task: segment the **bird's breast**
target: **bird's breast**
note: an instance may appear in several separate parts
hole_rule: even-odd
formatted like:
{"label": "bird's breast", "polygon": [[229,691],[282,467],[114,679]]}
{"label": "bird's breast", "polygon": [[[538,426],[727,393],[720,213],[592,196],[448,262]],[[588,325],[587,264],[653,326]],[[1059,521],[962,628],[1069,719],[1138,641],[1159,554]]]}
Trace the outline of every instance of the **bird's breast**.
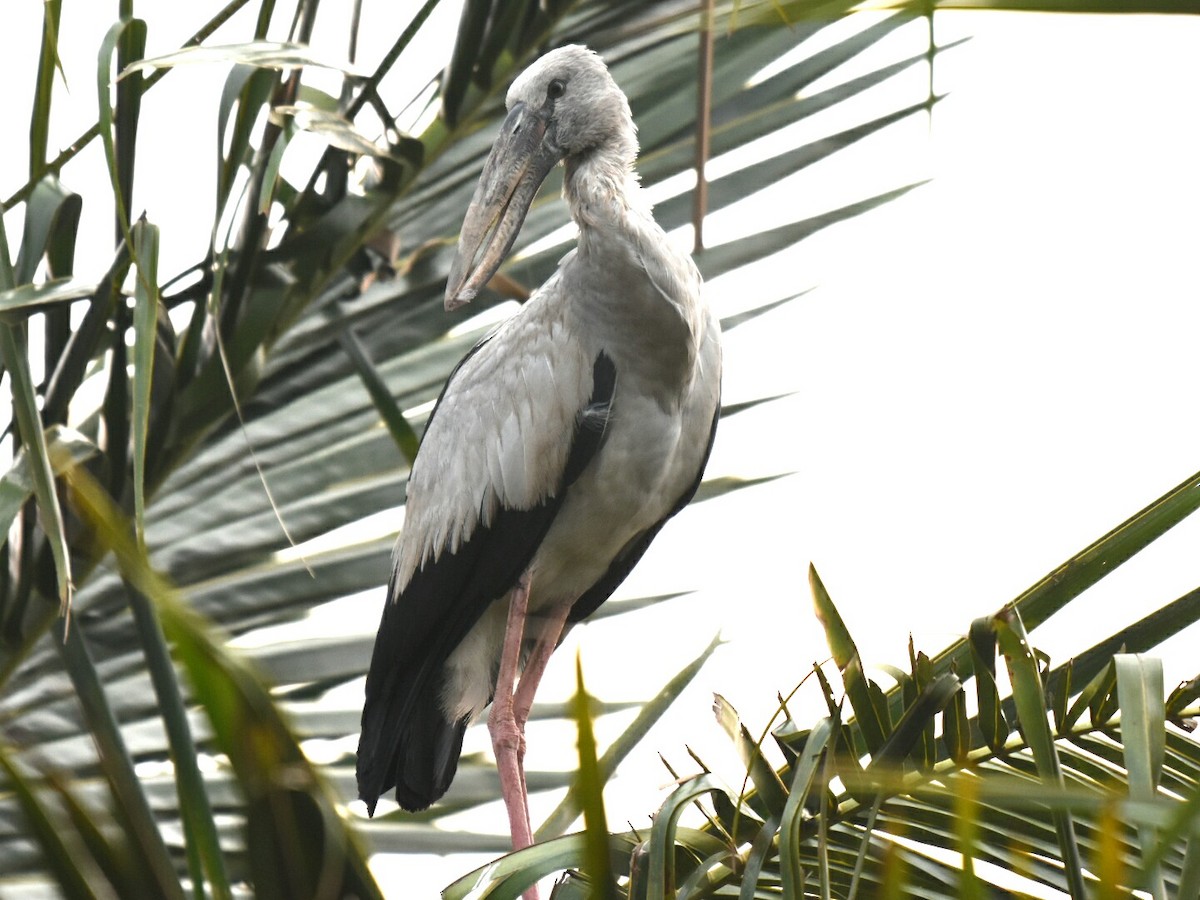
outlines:
{"label": "bird's breast", "polygon": [[603,447],[579,479],[568,488],[562,507],[530,566],[534,588],[530,605],[537,607],[575,599],[597,582],[629,542],[668,516],[679,498],[693,482],[700,467],[707,437],[705,427],[677,409],[668,412],[653,397],[618,395]]}

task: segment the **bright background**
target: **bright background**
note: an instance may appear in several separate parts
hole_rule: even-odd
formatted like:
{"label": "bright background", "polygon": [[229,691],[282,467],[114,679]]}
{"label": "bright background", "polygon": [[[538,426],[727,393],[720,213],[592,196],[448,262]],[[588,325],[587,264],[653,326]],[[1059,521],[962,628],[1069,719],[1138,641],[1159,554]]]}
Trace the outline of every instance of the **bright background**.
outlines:
{"label": "bright background", "polygon": [[[806,568],[815,563],[868,663],[906,664],[907,636],[931,654],[1113,526],[1200,468],[1197,270],[1200,242],[1199,23],[1187,17],[1103,17],[938,12],[938,43],[972,38],[936,58],[934,91],[948,94],[931,115],[899,123],[710,219],[705,234],[711,245],[737,236],[740,222],[787,222],[924,177],[931,182],[868,215],[833,227],[738,277],[709,284],[710,297],[724,317],[790,287],[804,296],[728,336],[725,399],[733,403],[775,393],[789,396],[732,418],[721,427],[709,474],[788,476],[693,508],[666,529],[619,597],[692,589],[694,593],[646,611],[578,628],[556,658],[538,699],[564,699],[573,689],[573,661],[580,647],[590,690],[608,699],[634,699],[666,680],[720,631],[726,641],[675,707],[622,768],[607,794],[610,824],[644,826],[669,778],[655,754],[691,773],[685,742],[734,781],[737,769],[726,739],[707,711],[714,690],[726,696],[756,733],[772,716],[776,690],[786,694],[827,652],[808,600]],[[203,255],[212,208],[216,109],[224,66],[183,67],[144,99],[135,208],[163,227],[162,273],[171,275]],[[1200,584],[1197,524],[1186,522],[1034,633],[1034,643],[1058,661]],[[63,15],[62,46],[69,96],[60,93],[51,150],[64,146],[95,120],[95,38],[112,18],[107,4],[81,3]],[[0,47],[10,125],[0,175],[19,178],[41,10],[35,0],[9,0]],[[804,142],[925,96],[931,72],[923,66],[798,125],[790,137]],[[417,89],[445,62],[454,31],[456,7],[447,2],[419,37],[429,56],[390,76],[390,90]],[[483,858],[377,857],[376,870],[435,890]],[[137,11],[151,22],[147,55],[172,51],[199,24],[179,4],[142,0]],[[917,20],[811,90],[849,79],[906,41],[910,54],[924,50],[925,24]],[[573,736],[531,726],[529,767],[570,768]],[[1197,672],[1196,627],[1163,646],[1168,686]],[[365,24],[360,58],[369,66],[390,42],[408,14]],[[383,592],[358,603],[359,615],[319,627],[373,632]],[[503,809],[496,803],[470,822],[447,823],[504,832]],[[83,228],[110,228],[111,209],[85,205]],[[97,145],[71,176],[105,178]],[[600,721],[601,747],[629,721],[629,713]],[[101,252],[76,267],[83,278],[101,273],[109,257]],[[818,711],[816,692],[804,691],[792,712]],[[468,735],[468,750],[486,746],[485,732]],[[247,32],[245,20],[234,20],[228,41]],[[534,819],[558,799],[536,798]],[[838,24],[813,40],[833,41]],[[20,221],[7,220],[14,245]]]}

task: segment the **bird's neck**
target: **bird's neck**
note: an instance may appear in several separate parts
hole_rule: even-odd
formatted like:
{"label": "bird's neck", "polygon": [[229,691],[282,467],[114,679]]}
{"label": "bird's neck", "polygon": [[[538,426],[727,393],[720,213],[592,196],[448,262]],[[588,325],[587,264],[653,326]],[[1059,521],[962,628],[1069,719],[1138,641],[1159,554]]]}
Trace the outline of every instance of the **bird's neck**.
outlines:
{"label": "bird's neck", "polygon": [[[698,305],[698,276],[688,255],[672,244],[653,216],[650,203],[641,186],[633,164],[636,146],[567,159],[564,181],[564,195],[579,231],[578,242],[579,254],[591,264],[613,274],[630,264],[657,285],[657,291],[650,292],[677,306]],[[671,285],[661,283],[655,276],[661,271],[684,278],[685,284]]]}
{"label": "bird's neck", "polygon": [[640,185],[632,165],[633,155],[630,149],[622,148],[608,152],[598,150],[584,156],[568,158],[565,162],[564,193],[573,218],[583,233],[589,229],[600,229],[611,232],[614,228],[625,228],[627,219],[631,211],[648,215],[648,206],[643,199]]}
{"label": "bird's neck", "polygon": [[576,265],[585,273],[584,282],[610,286],[600,294],[584,294],[599,302],[588,303],[589,309],[580,311],[596,334],[611,334],[620,347],[628,349],[637,366],[655,369],[647,373],[669,396],[680,397],[693,377],[696,355],[706,320],[700,297],[700,278],[687,254],[674,247],[654,219],[631,164],[620,153],[598,154],[567,160],[563,191],[579,230]]}

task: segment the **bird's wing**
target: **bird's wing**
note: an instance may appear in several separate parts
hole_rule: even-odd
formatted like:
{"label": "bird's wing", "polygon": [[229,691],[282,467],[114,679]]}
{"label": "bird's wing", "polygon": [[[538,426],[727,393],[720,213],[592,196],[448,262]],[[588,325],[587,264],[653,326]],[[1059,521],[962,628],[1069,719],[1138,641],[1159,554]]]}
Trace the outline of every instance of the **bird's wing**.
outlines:
{"label": "bird's wing", "polygon": [[395,783],[400,802],[408,808],[427,806],[445,791],[456,767],[465,722],[450,722],[442,709],[442,672],[445,661],[492,602],[507,593],[527,567],[557,513],[567,486],[584,470],[602,444],[617,377],[613,361],[603,353],[591,360],[555,320],[537,319],[538,308],[528,310],[470,352],[450,378],[430,420],[410,478],[406,519],[368,676],[358,763],[360,794],[372,808],[377,797]]}

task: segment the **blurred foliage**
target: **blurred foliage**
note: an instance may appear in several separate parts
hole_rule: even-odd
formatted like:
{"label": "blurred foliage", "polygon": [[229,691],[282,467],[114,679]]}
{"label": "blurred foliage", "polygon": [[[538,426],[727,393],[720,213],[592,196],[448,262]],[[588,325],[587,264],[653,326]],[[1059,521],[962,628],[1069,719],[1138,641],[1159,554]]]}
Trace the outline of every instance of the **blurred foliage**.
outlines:
{"label": "blurred foliage", "polygon": [[[367,852],[502,851],[495,836],[438,829],[438,819],[498,796],[488,761],[468,756],[445,803],[422,817],[363,819],[346,811],[355,789],[351,754],[317,767],[304,755],[305,741],[340,742],[357,734],[358,703],[336,689],[363,677],[372,635],[314,636],[305,621],[382,587],[395,532],[304,546],[403,503],[405,476],[424,418],[448,371],[479,334],[464,318],[526,291],[553,271],[565,240],[520,254],[567,222],[553,176],[528,217],[512,263],[467,313],[446,316],[440,301],[451,245],[487,150],[510,78],[546,47],[582,41],[603,54],[628,96],[640,129],[642,180],[652,187],[694,167],[698,9],[683,0],[467,0],[445,72],[397,99],[380,88],[399,58],[430,52],[421,29],[438,0],[404,7],[389,51],[369,69],[311,51],[320,1],[228,0],[174,53],[147,61],[144,47],[162,23],[137,18],[133,0],[113,4],[113,25],[95,36],[97,120],[55,157],[49,140],[61,84],[62,0],[45,0],[29,133],[28,169],[0,219],[0,361],[13,389],[5,443],[12,461],[0,484],[0,890],[80,897],[379,896],[364,862]],[[976,856],[1029,865],[1071,829],[1122,821],[1097,837],[1140,857],[1164,884],[1194,884],[1197,866],[1182,813],[1163,825],[1155,787],[1195,777],[1189,742],[1155,730],[1195,703],[1195,685],[1156,706],[1152,666],[1110,662],[1117,645],[1040,676],[1055,705],[1054,733],[1022,745],[1029,710],[984,690],[978,699],[987,721],[969,715],[958,684],[978,666],[995,674],[995,633],[1005,660],[1024,644],[1019,620],[998,617],[972,642],[924,659],[887,692],[865,677],[826,597],[820,602],[854,715],[843,720],[831,688],[829,720],[806,731],[790,721],[776,735],[791,767],[776,774],[727,706],[720,713],[748,761],[756,792],[740,797],[709,775],[685,783],[657,820],[650,845],[620,834],[609,839],[617,876],[635,848],[648,891],[733,884],[722,868],[755,873],[762,892],[794,891],[816,872],[841,887],[857,853],[864,880],[891,866],[916,876],[937,869],[863,833],[921,827],[957,847],[956,803],[1001,809],[988,790],[955,793],[954,777],[986,767],[1060,778],[1054,833],[1021,818],[1025,849],[998,848],[988,812],[964,845]],[[864,57],[915,14],[909,9],[862,18],[818,52],[791,54],[854,4],[762,1],[715,4],[710,153],[720,156],[861,95],[947,48],[892,59],[832,88],[808,90],[821,76]],[[224,67],[212,175],[216,204],[207,252],[184,272],[160,272],[161,228],[132,209],[140,135],[161,125],[143,114],[143,97],[184,61]],[[590,811],[588,837],[558,837],[531,851],[546,872],[601,859],[595,790],[707,659],[709,646],[604,753],[547,826],[561,834],[578,810]],[[707,206],[712,212],[937,103],[932,95],[711,180]],[[911,189],[902,186],[706,250],[697,259],[707,278],[742,268]],[[1080,741],[1132,794],[1081,816],[1073,775]],[[1125,558],[1198,502],[1193,484],[1160,515],[1101,550],[1103,565]],[[300,131],[318,135],[329,147],[303,182],[286,176],[282,161]],[[1014,606],[1030,627],[1065,600],[1057,575]],[[1111,762],[1112,721],[1140,717],[1138,762]],[[76,182],[77,156],[91,144],[102,149],[109,180],[101,187]],[[1178,618],[1141,622],[1113,640],[1148,649]],[[661,201],[656,215],[668,230],[692,221],[690,191]],[[111,202],[115,218],[101,235],[80,230],[84,200]],[[716,808],[705,829],[680,826],[678,813],[705,794]],[[798,287],[786,284],[758,308],[724,321],[729,330],[792,299]],[[833,792],[834,767],[868,754],[874,762]],[[709,500],[755,482],[727,477],[706,482],[698,499]],[[255,12],[253,28],[231,42],[221,28],[242,9]],[[313,66],[341,74],[337,97],[309,83]],[[75,271],[80,247],[109,259],[102,273]],[[670,600],[670,595],[631,599],[602,612],[618,615]],[[530,771],[531,788],[560,787],[568,775]],[[394,123],[406,107],[427,124],[405,134]],[[531,857],[515,856],[493,871],[518,871]],[[787,54],[788,62],[758,82],[750,78]],[[772,399],[762,396],[723,410],[727,416]],[[22,222],[15,256],[5,222]],[[620,706],[592,702],[591,716]]]}
{"label": "blurred foliage", "polygon": [[[783,897],[995,898],[1029,896],[1034,885],[1054,888],[1080,900],[1091,897],[1192,897],[1200,887],[1200,743],[1193,734],[1200,711],[1200,677],[1165,692],[1161,661],[1144,652],[1200,619],[1200,592],[1191,592],[1057,668],[1031,645],[1023,615],[1037,616],[1037,588],[970,625],[969,636],[933,658],[909,645],[909,671],[887,667],[888,687],[867,676],[855,644],[814,568],[809,571],[815,611],[824,625],[832,661],[808,682],[823,695],[829,715],[814,722],[796,722],[782,700],[775,719],[756,741],[722,697],[713,708],[745,764],[745,782],[733,787],[708,770],[683,780],[657,813],[651,833],[611,835],[606,872],[598,873],[591,832],[536,845],[463,877],[446,891],[446,898],[516,898],[524,884],[566,869],[552,896],[558,900],[591,897],[599,875],[619,883],[617,895],[630,898]],[[1088,560],[1128,558],[1122,547],[1132,532],[1152,541],[1191,512],[1200,486],[1199,473],[1051,573],[1064,605],[1093,583]],[[580,790],[602,818],[602,789],[581,765]],[[700,829],[681,826],[681,813],[704,797]],[[767,761],[767,738],[786,762],[776,768]],[[591,725],[580,713],[581,748]]]}

